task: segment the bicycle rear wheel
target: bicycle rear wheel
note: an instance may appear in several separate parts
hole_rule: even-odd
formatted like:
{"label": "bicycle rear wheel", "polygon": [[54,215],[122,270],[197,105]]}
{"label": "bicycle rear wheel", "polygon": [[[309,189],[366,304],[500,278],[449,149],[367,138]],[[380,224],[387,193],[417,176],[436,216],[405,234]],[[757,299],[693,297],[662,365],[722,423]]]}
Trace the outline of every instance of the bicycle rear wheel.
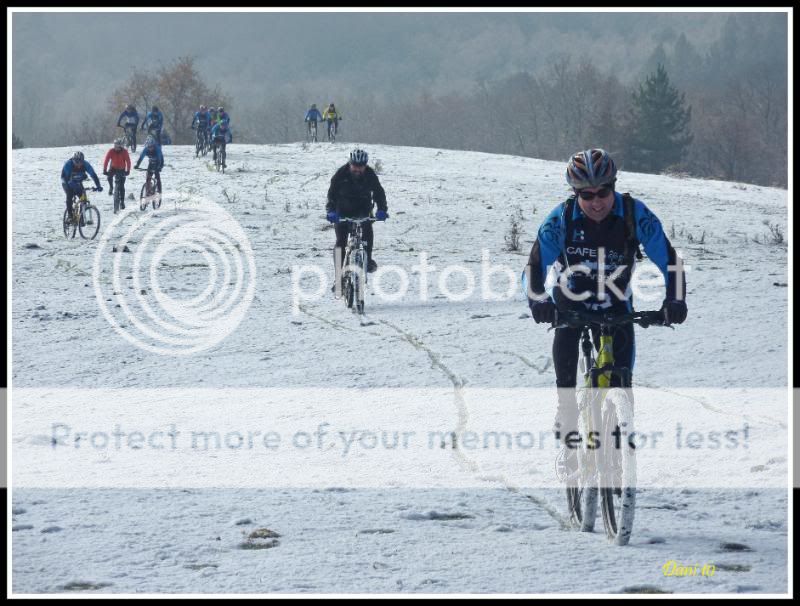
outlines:
{"label": "bicycle rear wheel", "polygon": [[635,513],[636,487],[636,474],[635,451],[628,442],[628,438],[633,432],[633,409],[631,401],[624,390],[617,388],[609,392],[602,404],[602,433],[604,441],[601,458],[600,481],[601,510],[608,540],[617,545],[628,545],[632,531]]}
{"label": "bicycle rear wheel", "polygon": [[74,238],[77,230],[77,225],[71,221],[69,210],[65,209],[62,222],[63,224],[63,229],[65,237],[70,238]]}
{"label": "bicycle rear wheel", "polygon": [[91,205],[86,205],[81,210],[81,219],[78,226],[82,238],[87,239],[94,239],[99,231],[100,227],[100,214],[98,209]]}

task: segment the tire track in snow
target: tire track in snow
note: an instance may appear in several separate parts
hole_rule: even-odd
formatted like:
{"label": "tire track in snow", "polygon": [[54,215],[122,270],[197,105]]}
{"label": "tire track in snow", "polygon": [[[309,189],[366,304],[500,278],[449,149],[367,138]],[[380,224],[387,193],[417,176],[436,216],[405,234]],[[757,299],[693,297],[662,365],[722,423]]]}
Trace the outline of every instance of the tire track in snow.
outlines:
{"label": "tire track in snow", "polygon": [[737,417],[741,416],[744,420],[756,425],[766,422],[767,425],[775,425],[784,430],[788,429],[787,425],[778,419],[763,415],[756,417],[750,415],[731,412],[715,407],[707,403],[704,399],[696,397],[659,386],[655,386],[638,381],[636,382],[645,388],[663,391],[696,402],[708,411],[727,416]]}
{"label": "tire track in snow", "polygon": [[[429,357],[433,365],[445,374],[452,381],[454,388],[454,401],[458,416],[456,433],[463,433],[466,429],[469,418],[469,414],[463,394],[464,380],[442,362],[441,357],[416,336],[386,320],[379,320],[379,322],[395,330],[402,338],[416,349],[425,352]],[[503,474],[491,475],[477,475],[480,470],[479,465],[464,454],[462,450],[456,446],[453,450],[453,454],[463,468],[475,474],[478,479],[489,482],[496,482],[502,484],[505,489],[514,494],[521,495],[536,504],[558,523],[562,530],[571,530],[571,524],[558,510],[545,500],[532,494],[524,493]]]}
{"label": "tire track in snow", "polygon": [[552,359],[548,357],[545,361],[544,366],[541,368],[527,358],[515,352],[508,350],[489,350],[490,353],[511,355],[517,358],[525,364],[537,371],[539,375],[545,374],[549,370],[552,363]]}

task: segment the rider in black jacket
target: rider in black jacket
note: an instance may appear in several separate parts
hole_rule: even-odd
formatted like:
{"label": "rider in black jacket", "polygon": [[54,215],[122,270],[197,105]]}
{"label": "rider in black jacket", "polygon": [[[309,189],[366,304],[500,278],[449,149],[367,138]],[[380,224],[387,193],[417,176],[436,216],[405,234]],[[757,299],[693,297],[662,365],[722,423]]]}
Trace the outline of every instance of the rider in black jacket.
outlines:
{"label": "rider in black jacket", "polygon": [[[365,150],[356,149],[351,152],[349,162],[338,169],[332,178],[328,193],[326,206],[327,220],[335,224],[336,241],[334,252],[334,262],[339,249],[340,262],[343,258],[349,229],[348,223],[339,221],[340,217],[363,218],[371,215],[373,204],[377,206],[375,220],[384,221],[388,218],[385,192],[374,170],[367,165],[368,155]],[[371,223],[364,223],[363,232],[366,243],[368,259],[368,272],[374,272],[378,267],[372,258],[373,240],[373,231]]]}

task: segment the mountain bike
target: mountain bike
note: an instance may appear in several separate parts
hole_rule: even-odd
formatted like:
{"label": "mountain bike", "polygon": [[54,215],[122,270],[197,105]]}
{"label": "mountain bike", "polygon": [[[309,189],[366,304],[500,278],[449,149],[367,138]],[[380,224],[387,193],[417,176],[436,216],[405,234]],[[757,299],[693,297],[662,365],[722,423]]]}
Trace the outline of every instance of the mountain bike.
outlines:
{"label": "mountain bike", "polygon": [[69,210],[65,208],[62,221],[64,233],[67,238],[74,238],[77,230],[83,239],[94,239],[99,231],[100,225],[100,214],[98,209],[88,200],[87,191],[97,191],[97,187],[89,190],[82,188],[82,192],[78,195],[73,193],[72,216],[70,216]]}
{"label": "mountain bike", "polygon": [[308,120],[307,123],[307,142],[318,142],[317,135],[317,121]]}
{"label": "mountain bike", "polygon": [[223,142],[219,144],[215,143],[215,145],[217,148],[215,158],[215,166],[217,171],[221,171],[224,175],[226,164],[226,144]]}
{"label": "mountain bike", "polygon": [[132,153],[135,153],[136,149],[135,136],[135,132],[136,128],[133,124],[129,126],[120,126],[120,128],[123,128],[124,132],[123,138],[125,147],[129,148]]}
{"label": "mountain bike", "polygon": [[135,170],[146,171],[146,179],[141,189],[140,196],[140,210],[144,211],[151,202],[154,210],[158,209],[161,204],[161,194],[157,190],[156,180],[154,177],[156,172],[153,168],[149,167],[147,169],[139,168]]}
{"label": "mountain bike", "polygon": [[[363,315],[365,304],[365,292],[367,280],[368,258],[365,241],[363,235],[363,224],[376,221],[374,217],[354,218],[342,217],[339,222],[349,222],[348,242],[345,248],[341,279],[342,289],[347,307],[351,309],[355,303],[357,313]],[[334,278],[339,280],[339,275]]]}
{"label": "mountain bike", "polygon": [[[556,462],[568,470],[562,478],[567,484],[567,504],[572,524],[585,532],[593,532],[595,523],[597,503],[599,494],[604,525],[608,540],[617,545],[625,545],[629,542],[633,526],[636,495],[636,472],[635,449],[631,441],[634,431],[630,368],[615,365],[613,353],[613,327],[634,323],[645,328],[652,325],[669,326],[662,311],[635,312],[617,315],[609,313],[600,314],[577,310],[557,311],[552,328],[570,327],[580,329],[584,387],[578,399],[578,412],[580,441],[572,456],[561,450],[560,457],[574,456],[571,466],[563,460]],[[599,334],[599,346],[596,357],[590,334],[594,328]],[[613,388],[612,383],[618,383],[621,387]]]}
{"label": "mountain bike", "polygon": [[206,128],[198,125],[196,135],[196,158],[201,154],[205,156],[207,152],[205,139],[206,137]]}

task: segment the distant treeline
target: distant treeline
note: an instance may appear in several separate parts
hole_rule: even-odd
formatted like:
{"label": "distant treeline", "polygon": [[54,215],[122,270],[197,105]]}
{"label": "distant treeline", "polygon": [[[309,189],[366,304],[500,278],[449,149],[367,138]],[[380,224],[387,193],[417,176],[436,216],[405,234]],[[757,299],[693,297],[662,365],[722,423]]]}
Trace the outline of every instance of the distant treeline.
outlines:
{"label": "distant treeline", "polygon": [[[397,15],[390,21],[385,15],[331,14],[325,29],[307,15],[281,16],[215,15],[215,23],[227,23],[235,41],[214,55],[195,48],[198,15],[159,16],[170,25],[171,37],[140,46],[135,66],[119,61],[115,44],[79,70],[114,60],[119,67],[100,94],[89,94],[95,78],[47,78],[70,15],[62,12],[52,23],[43,15],[26,16],[14,30],[13,130],[26,144],[38,146],[72,145],[108,141],[119,131],[113,126],[126,101],[135,101],[143,119],[149,103],[159,103],[174,143],[192,142],[191,117],[199,102],[224,104],[229,111],[236,143],[281,143],[304,140],[303,114],[313,101],[321,108],[332,100],[342,115],[340,141],[462,149],[562,160],[581,148],[604,147],[614,154],[623,169],[673,173],[786,187],[788,170],[788,18],[782,13],[653,14]],[[360,44],[343,46],[328,39],[338,27],[359,25]],[[193,50],[187,57],[167,53],[170,45]],[[49,37],[20,56],[20,46],[36,44],[36,34]],[[116,17],[81,15],[81,23]],[[58,94],[40,93],[45,86],[58,86]],[[69,36],[69,48],[82,42]],[[98,37],[113,29],[96,28]],[[265,23],[277,28],[269,35]]]}
{"label": "distant treeline", "polygon": [[[657,45],[638,79],[626,85],[614,70],[602,70],[586,59],[579,62],[571,56],[554,57],[549,65],[536,73],[525,71],[475,84],[470,90],[436,96],[423,91],[392,99],[374,93],[334,99],[344,118],[339,139],[370,143],[447,148],[519,155],[551,160],[565,160],[577,150],[603,146],[618,159],[622,168],[635,171],[681,173],[694,176],[786,187],[788,176],[788,107],[786,31],[771,21],[763,21],[758,28],[736,15],[727,20],[718,40],[702,55],[682,33]],[[307,95],[300,91],[267,98],[262,106],[240,113],[240,140],[255,142],[290,142],[304,139],[302,117]],[[667,79],[658,88],[659,73]]]}

